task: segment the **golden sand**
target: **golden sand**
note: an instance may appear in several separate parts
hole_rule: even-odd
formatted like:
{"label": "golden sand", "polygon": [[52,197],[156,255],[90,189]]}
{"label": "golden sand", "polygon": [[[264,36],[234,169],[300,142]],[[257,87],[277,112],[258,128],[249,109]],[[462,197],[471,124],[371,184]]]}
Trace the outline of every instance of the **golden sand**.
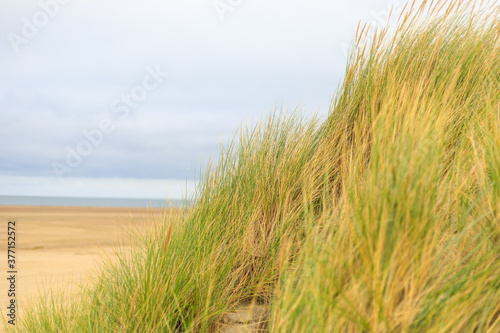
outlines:
{"label": "golden sand", "polygon": [[17,302],[22,307],[23,303],[34,297],[38,298],[43,297],[51,290],[64,288],[68,297],[73,297],[78,290],[80,282],[85,281],[97,266],[102,255],[113,257],[117,245],[131,246],[128,231],[131,227],[141,232],[151,226],[152,217],[160,217],[165,211],[161,209],[89,207],[7,206],[0,206],[0,269],[5,277],[0,280],[0,306],[4,315],[9,300],[8,293],[7,238],[8,220],[16,220],[16,290]]}

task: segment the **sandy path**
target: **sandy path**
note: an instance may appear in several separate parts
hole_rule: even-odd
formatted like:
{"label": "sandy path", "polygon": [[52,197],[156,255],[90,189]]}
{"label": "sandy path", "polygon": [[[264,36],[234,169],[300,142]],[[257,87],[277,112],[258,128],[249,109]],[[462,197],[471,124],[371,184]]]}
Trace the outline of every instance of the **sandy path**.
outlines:
{"label": "sandy path", "polygon": [[22,304],[32,297],[40,297],[49,290],[54,288],[63,288],[71,295],[78,291],[78,285],[82,278],[91,273],[103,254],[114,257],[114,249],[117,245],[130,246],[130,242],[125,231],[132,227],[142,232],[150,226],[153,220],[161,217],[163,213],[162,209],[118,208],[58,207],[24,206],[0,206],[0,273],[0,306],[4,317],[9,300],[8,293],[9,286],[7,268],[7,225],[9,220],[16,219],[16,291],[17,301],[21,306],[22,316]]}

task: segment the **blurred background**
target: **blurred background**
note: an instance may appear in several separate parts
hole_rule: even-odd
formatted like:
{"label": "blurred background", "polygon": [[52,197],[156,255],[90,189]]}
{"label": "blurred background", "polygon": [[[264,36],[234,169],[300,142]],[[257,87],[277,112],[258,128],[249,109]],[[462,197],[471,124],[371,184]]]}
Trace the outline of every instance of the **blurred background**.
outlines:
{"label": "blurred background", "polygon": [[0,178],[0,196],[33,196],[172,199],[190,196],[201,171],[209,160],[218,158],[219,145],[229,141],[239,127],[249,125],[278,108],[299,109],[307,116],[316,113],[324,118],[344,72],[349,45],[355,36],[358,21],[371,22],[373,27],[385,25],[391,6],[398,14],[407,1],[252,0],[116,1],[76,0],[0,1]]}

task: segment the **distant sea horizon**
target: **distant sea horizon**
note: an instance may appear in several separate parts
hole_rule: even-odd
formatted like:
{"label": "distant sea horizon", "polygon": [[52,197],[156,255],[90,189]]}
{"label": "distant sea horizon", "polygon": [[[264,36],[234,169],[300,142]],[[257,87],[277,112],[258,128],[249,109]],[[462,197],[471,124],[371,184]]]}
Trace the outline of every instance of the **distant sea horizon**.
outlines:
{"label": "distant sea horizon", "polygon": [[0,195],[0,206],[10,205],[17,206],[64,206],[87,207],[113,207],[136,208],[154,208],[177,207],[181,207],[190,201],[180,199],[171,199],[167,200],[140,198],[103,198],[81,197],[52,197],[46,196],[14,196]]}

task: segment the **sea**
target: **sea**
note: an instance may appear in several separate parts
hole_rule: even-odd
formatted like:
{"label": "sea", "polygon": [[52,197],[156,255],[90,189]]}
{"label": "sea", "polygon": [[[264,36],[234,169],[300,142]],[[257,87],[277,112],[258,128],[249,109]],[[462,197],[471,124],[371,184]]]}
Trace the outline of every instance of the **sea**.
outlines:
{"label": "sea", "polygon": [[89,207],[117,207],[152,208],[179,207],[185,207],[191,205],[187,200],[173,199],[168,200],[137,198],[97,198],[59,197],[26,196],[10,196],[0,195],[0,206],[5,205],[32,206],[66,206]]}

